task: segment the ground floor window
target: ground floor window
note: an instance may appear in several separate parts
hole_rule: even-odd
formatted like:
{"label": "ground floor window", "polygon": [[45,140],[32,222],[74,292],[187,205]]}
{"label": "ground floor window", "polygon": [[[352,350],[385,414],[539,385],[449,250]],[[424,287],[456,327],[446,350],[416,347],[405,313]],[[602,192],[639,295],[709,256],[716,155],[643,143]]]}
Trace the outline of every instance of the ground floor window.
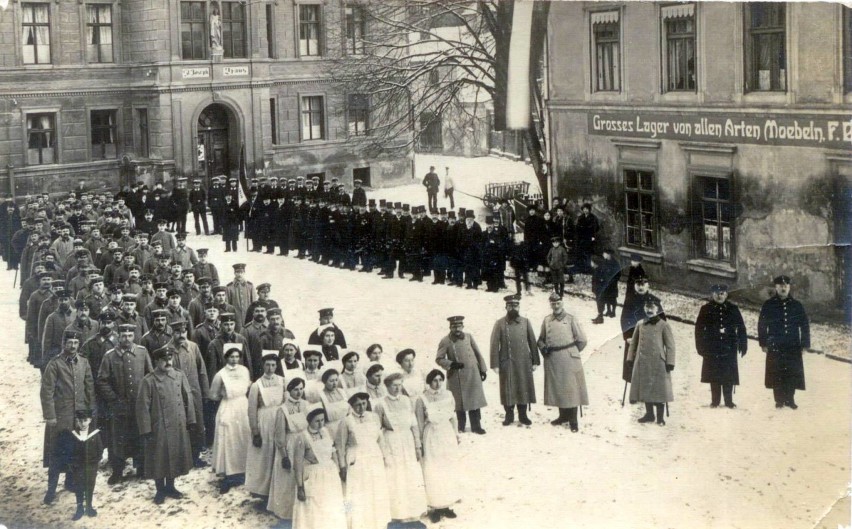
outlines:
{"label": "ground floor window", "polygon": [[625,207],[625,239],[628,246],[650,249],[658,249],[655,171],[629,168],[623,170]]}
{"label": "ground floor window", "polygon": [[700,216],[700,225],[697,231],[698,241],[698,252],[702,258],[725,261],[730,261],[732,257],[732,245],[733,239],[732,230],[733,210],[731,196],[731,182],[729,178],[712,176],[698,176],[696,180],[697,198],[696,206],[699,210],[696,217]]}

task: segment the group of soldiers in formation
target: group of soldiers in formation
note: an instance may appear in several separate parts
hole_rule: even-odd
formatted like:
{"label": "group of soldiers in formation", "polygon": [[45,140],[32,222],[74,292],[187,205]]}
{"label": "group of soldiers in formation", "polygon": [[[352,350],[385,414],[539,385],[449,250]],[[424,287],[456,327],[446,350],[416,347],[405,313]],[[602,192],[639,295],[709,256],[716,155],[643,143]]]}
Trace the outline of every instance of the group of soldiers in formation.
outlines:
{"label": "group of soldiers in formation", "polygon": [[[53,503],[61,474],[78,499],[74,520],[98,514],[92,503],[98,467],[105,447],[112,472],[110,486],[125,480],[126,463],[131,459],[137,476],[156,481],[155,504],[183,497],[174,479],[211,462],[223,494],[241,483],[272,512],[299,528],[384,528],[388,522],[456,517],[451,506],[461,498],[450,472],[457,465],[459,432],[485,434],[480,411],[486,404],[483,387],[489,368],[497,371],[505,424],[532,425],[527,410],[537,400],[532,372],[544,365],[544,404],[559,409],[553,424],[579,431],[578,411],[589,402],[581,354],[588,343],[580,320],[564,309],[559,274],[592,272],[598,312],[593,324],[615,315],[619,276],[626,276],[627,288],[620,319],[624,336],[623,379],[631,384],[630,402],[643,402],[647,411],[638,422],[665,425],[663,407],[673,400],[671,373],[675,366],[676,343],[659,298],[651,293],[640,255],[632,255],[623,275],[611,249],[593,257],[594,235],[579,242],[577,225],[556,208],[561,230],[572,227],[572,238],[555,234],[545,259],[564,245],[572,247],[572,264],[550,269],[554,287],[548,299],[552,310],[536,334],[530,321],[520,314],[520,293],[504,297],[506,314],[493,325],[488,363],[471,334],[464,332],[464,316],[449,317],[449,333],[438,342],[435,368],[423,372],[415,366],[416,351],[404,348],[389,362],[375,343],[362,354],[350,348],[330,309],[320,309],[319,325],[303,343],[284,325],[282,306],[270,298],[271,284],[254,285],[246,279],[246,265],[234,265],[234,279],[223,286],[206,250],[187,248],[185,233],[171,234],[167,217],[152,219],[151,209],[136,218],[125,194],[113,197],[80,193],[55,201],[39,195],[20,206],[10,201],[0,218],[4,260],[21,276],[20,317],[24,320],[29,362],[42,371],[41,400],[45,422],[44,465],[49,469],[45,503]],[[393,211],[349,209],[345,200],[296,192],[282,198],[272,187],[259,189],[250,203],[273,204],[323,216],[325,226],[306,248],[300,236],[280,248],[353,268],[359,255],[363,271],[379,265],[393,278],[394,259],[402,256],[405,270],[422,279],[429,255],[437,283],[442,277],[434,263],[450,253],[447,245],[430,246],[440,227],[452,226],[450,216],[408,218],[394,203]],[[804,389],[803,349],[810,348],[808,320],[802,304],[790,295],[791,279],[783,274],[774,279],[775,293],[761,308],[757,335],[766,358],[765,385],[773,390],[776,407],[796,408],[795,391]],[[739,382],[737,357],[747,353],[747,331],[738,307],[729,301],[726,285],[715,285],[695,324],[695,348],[703,358],[701,381],[711,385],[711,407],[735,407],[731,391]],[[333,226],[344,214],[392,236],[356,252],[341,252],[331,235],[345,232]],[[528,246],[540,227],[533,207],[523,233],[512,235]],[[468,266],[469,247],[463,247],[461,277],[475,289],[477,272]],[[508,238],[504,223],[487,223],[483,240]],[[247,218],[246,229],[260,250],[262,225]],[[468,211],[462,233],[477,224]],[[405,239],[420,223],[420,239]],[[543,218],[546,234],[556,224]],[[487,253],[479,242],[477,258]]]}

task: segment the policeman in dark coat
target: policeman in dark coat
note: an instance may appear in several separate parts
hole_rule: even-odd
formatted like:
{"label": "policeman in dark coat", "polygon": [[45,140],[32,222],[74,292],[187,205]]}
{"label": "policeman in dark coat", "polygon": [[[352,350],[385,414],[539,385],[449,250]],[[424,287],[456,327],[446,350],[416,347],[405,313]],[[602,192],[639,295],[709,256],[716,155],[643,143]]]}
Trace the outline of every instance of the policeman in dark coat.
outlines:
{"label": "policeman in dark coat", "polygon": [[362,181],[359,179],[354,179],[354,189],[353,189],[351,202],[352,206],[359,206],[363,207],[367,205],[367,198],[365,190],[361,187]]}
{"label": "policeman in dark coat", "polygon": [[581,213],[578,217],[576,223],[577,251],[578,254],[576,267],[578,272],[587,273],[590,271],[590,261],[594,250],[594,246],[600,227],[597,217],[591,213],[591,204],[585,202],[581,208]]}
{"label": "policeman in dark coat", "polygon": [[766,301],[761,308],[758,324],[758,338],[761,348],[767,355],[765,375],[765,387],[773,389],[776,408],[787,406],[793,409],[798,409],[794,397],[796,389],[805,390],[805,383],[802,350],[810,348],[810,334],[808,318],[802,304],[790,295],[791,279],[784,274],[774,279],[775,295]]}
{"label": "policeman in dark coat", "polygon": [[464,224],[461,229],[458,242],[464,269],[464,280],[467,289],[477,289],[481,281],[480,270],[482,256],[483,236],[481,227],[475,220],[475,214],[473,210],[468,210],[465,215]]}
{"label": "policeman in dark coat", "polygon": [[207,196],[205,191],[201,186],[201,179],[195,179],[193,183],[193,188],[189,193],[189,201],[192,213],[194,218],[196,235],[201,235],[201,224],[203,224],[205,235],[209,235],[209,231],[207,217]]}
{"label": "policeman in dark coat", "polygon": [[208,203],[213,217],[213,234],[222,234],[222,229],[224,202],[224,196],[226,192],[222,177],[217,176],[211,179],[211,187],[209,191]]}
{"label": "policeman in dark coat", "polygon": [[695,325],[695,339],[697,352],[703,359],[701,375],[701,382],[711,384],[711,408],[719,407],[720,397],[724,395],[725,407],[736,408],[732,400],[733,385],[739,385],[737,354],[745,356],[747,349],[747,333],[739,308],[728,300],[728,288],[723,283],[711,286],[712,301],[701,307]]}

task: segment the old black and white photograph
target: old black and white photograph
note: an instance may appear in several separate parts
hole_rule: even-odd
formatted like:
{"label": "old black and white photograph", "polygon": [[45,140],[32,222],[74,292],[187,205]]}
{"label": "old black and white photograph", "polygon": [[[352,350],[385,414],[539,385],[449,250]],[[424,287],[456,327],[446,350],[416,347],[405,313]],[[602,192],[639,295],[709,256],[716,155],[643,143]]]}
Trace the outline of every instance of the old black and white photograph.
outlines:
{"label": "old black and white photograph", "polygon": [[0,258],[0,352],[0,529],[106,528],[433,529],[523,528],[838,529],[852,526],[852,4],[843,1],[493,0],[0,0]]}

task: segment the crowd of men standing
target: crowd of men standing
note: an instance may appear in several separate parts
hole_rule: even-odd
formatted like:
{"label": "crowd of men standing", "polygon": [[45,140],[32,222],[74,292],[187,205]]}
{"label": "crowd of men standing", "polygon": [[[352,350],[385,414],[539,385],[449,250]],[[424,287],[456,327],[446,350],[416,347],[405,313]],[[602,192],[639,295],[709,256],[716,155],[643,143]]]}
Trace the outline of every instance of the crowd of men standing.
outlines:
{"label": "crowd of men standing", "polygon": [[[117,194],[74,193],[56,199],[38,195],[21,204],[9,201],[0,219],[4,259],[20,278],[19,316],[24,320],[28,362],[42,371],[41,398],[46,428],[44,462],[49,471],[46,503],[52,503],[60,474],[71,465],[81,473],[65,484],[78,492],[77,520],[85,513],[93,517],[91,466],[99,441],[108,448],[112,485],[123,480],[127,459],[157,485],[157,502],[182,497],[173,480],[193,468],[207,466],[201,452],[216,443],[219,400],[232,398],[223,379],[239,363],[252,383],[296,367],[325,384],[331,376],[317,364],[344,361],[336,376],[359,380],[349,363],[353,358],[329,308],[320,312],[320,326],[310,337],[316,351],[295,347],[293,333],[285,327],[281,307],[270,298],[271,284],[254,285],[246,279],[246,265],[234,265],[234,279],[225,286],[205,250],[186,246],[185,220],[192,211],[199,235],[210,207],[215,229],[227,240],[243,228],[253,250],[312,259],[318,263],[368,272],[379,270],[387,279],[409,273],[415,281],[432,272],[433,282],[477,288],[483,278],[492,292],[502,288],[507,260],[516,272],[539,269],[541,247],[571,247],[570,273],[592,273],[599,314],[593,324],[615,315],[619,276],[626,275],[627,288],[620,319],[624,337],[623,379],[630,384],[630,402],[645,402],[646,414],[638,421],[665,424],[662,407],[673,400],[671,380],[677,346],[659,298],[649,291],[649,279],[637,254],[623,271],[608,248],[596,255],[597,222],[586,204],[573,220],[558,202],[538,220],[538,208],[532,207],[523,234],[517,233],[509,204],[497,208],[482,231],[472,211],[463,211],[461,223],[453,211],[369,200],[357,179],[351,197],[341,185],[293,179],[283,186],[274,179],[258,182],[241,205],[235,181],[216,180],[208,193],[195,181],[188,192],[180,179],[170,195],[138,185]],[[515,409],[522,424],[529,425],[528,406],[536,402],[532,371],[544,365],[544,404],[560,410],[552,424],[579,431],[578,411],[590,402],[580,354],[588,343],[581,321],[562,307],[563,292],[556,286],[548,299],[552,310],[536,335],[530,322],[519,314],[520,295],[506,296],[506,316],[494,323],[488,364],[459,316],[449,317],[450,333],[438,343],[436,358],[454,401],[454,425],[463,432],[469,417],[473,433],[484,434],[480,411],[486,404],[482,386],[489,368],[498,371],[505,426],[514,422]],[[757,332],[760,346],[767,353],[765,386],[772,389],[776,406],[796,409],[795,391],[804,389],[803,349],[810,348],[809,324],[803,305],[791,296],[791,278],[782,274],[774,279],[775,295],[762,306]],[[726,285],[714,286],[696,321],[695,348],[703,358],[701,381],[711,385],[711,406],[733,407],[732,388],[739,383],[737,356],[747,354],[747,333],[738,307],[729,301]],[[405,378],[412,379],[413,350],[398,358]],[[359,388],[370,394],[369,370],[364,367]],[[409,393],[415,400],[423,390],[423,380]],[[320,399],[331,421],[333,402]],[[510,249],[525,248],[522,265]],[[267,351],[278,352],[267,370]],[[162,424],[181,424],[178,435]],[[175,214],[175,200],[186,206]]]}

